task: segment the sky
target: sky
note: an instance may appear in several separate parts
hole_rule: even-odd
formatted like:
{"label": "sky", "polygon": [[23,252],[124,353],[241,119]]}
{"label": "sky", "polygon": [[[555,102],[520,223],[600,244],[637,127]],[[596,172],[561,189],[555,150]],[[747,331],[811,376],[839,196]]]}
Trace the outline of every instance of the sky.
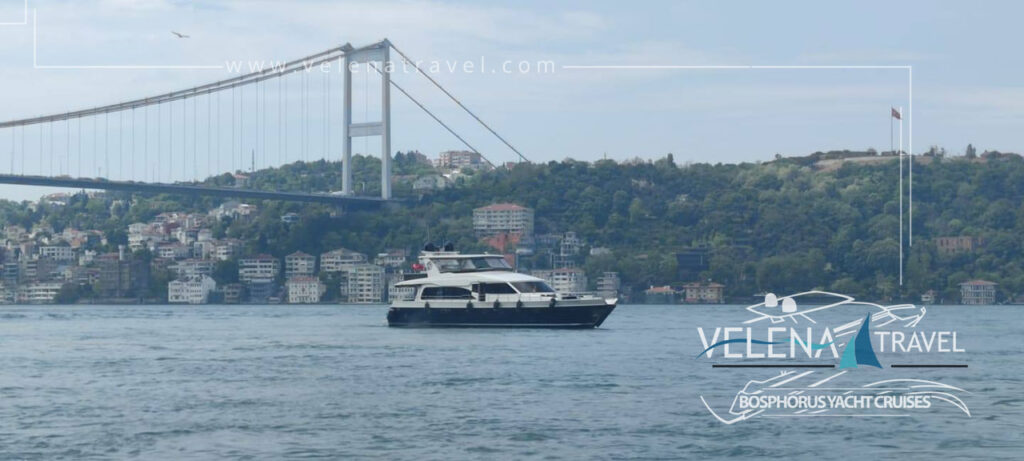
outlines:
{"label": "sky", "polygon": [[[1024,10],[1020,2],[885,1],[835,2],[805,1],[548,2],[376,1],[236,1],[28,0],[28,24],[0,25],[0,121],[57,113],[183,89],[236,75],[229,65],[295,59],[348,42],[357,46],[387,38],[412,58],[441,68],[430,74],[532,161],[656,158],[672,153],[677,162],[748,162],[834,149],[890,149],[890,107],[904,107],[904,138],[917,154],[936,144],[957,155],[970,143],[982,150],[1024,151],[1019,128],[1024,118],[1024,89],[1017,23]],[[26,129],[25,133],[0,129],[0,173],[61,174],[143,180],[189,180],[223,171],[269,166],[299,159],[340,158],[341,74],[336,69],[295,75],[257,89],[239,90],[233,112],[230,93],[162,107]],[[495,163],[515,160],[516,155],[415,72],[396,68],[393,78]],[[442,150],[463,148],[460,142],[397,92],[392,90],[392,151],[418,150],[433,158]],[[379,81],[361,73],[353,78],[355,122],[379,116]],[[0,0],[0,23],[22,23],[25,0]],[[0,186],[0,198],[33,199],[52,189]],[[380,155],[379,140],[355,139],[353,152]],[[705,68],[717,66],[804,66],[809,68]],[[607,66],[698,66],[685,68],[611,68]],[[194,69],[166,69],[161,66],[198,66]]]}

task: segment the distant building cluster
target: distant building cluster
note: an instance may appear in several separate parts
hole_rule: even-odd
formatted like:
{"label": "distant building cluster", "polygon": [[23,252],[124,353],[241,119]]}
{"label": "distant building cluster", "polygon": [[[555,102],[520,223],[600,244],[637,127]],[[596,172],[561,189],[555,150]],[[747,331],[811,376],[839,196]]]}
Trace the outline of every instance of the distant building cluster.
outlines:
{"label": "distant building cluster", "polygon": [[[167,274],[165,302],[176,304],[239,303],[287,303],[302,304],[322,302],[330,284],[335,291],[331,300],[354,303],[385,303],[394,284],[401,280],[408,255],[405,250],[388,250],[373,257],[341,247],[318,256],[297,251],[280,258],[265,254],[248,254],[245,242],[232,238],[215,238],[213,229],[218,222],[228,219],[233,221],[254,219],[258,210],[252,205],[230,200],[206,213],[163,212],[148,221],[128,224],[126,244],[110,245],[102,231],[65,228],[59,232],[43,224],[29,229],[14,225],[3,227],[3,247],[0,253],[0,303],[40,304],[76,301],[80,296],[93,302],[153,301],[154,287],[154,273]],[[286,225],[299,220],[297,213],[285,213],[280,218]],[[97,252],[94,248],[112,248],[117,251]],[[58,203],[60,196],[49,196],[50,203]],[[67,300],[60,297],[62,290],[68,294]],[[229,260],[237,264],[237,271],[229,264]],[[231,268],[228,274],[223,272],[223,267]]]}
{"label": "distant building cluster", "polygon": [[[122,247],[119,251],[108,253],[98,253],[88,248],[106,246],[107,242],[103,232],[96,230],[83,230],[67,228],[57,232],[48,225],[41,224],[29,229],[16,225],[8,225],[3,229],[2,268],[0,272],[0,303],[16,303],[37,304],[54,302],[66,286],[90,285],[98,295],[114,297],[132,296],[148,287],[149,279],[148,267],[144,261],[137,260]],[[51,204],[56,199],[50,195]]]}

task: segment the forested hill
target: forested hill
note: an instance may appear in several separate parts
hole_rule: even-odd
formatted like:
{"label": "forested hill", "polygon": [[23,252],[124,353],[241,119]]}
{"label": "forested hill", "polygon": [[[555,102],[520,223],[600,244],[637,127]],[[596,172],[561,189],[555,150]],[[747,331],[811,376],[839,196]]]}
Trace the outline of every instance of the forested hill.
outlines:
{"label": "forested hill", "polygon": [[[465,248],[483,248],[472,236],[472,209],[495,202],[513,202],[535,209],[537,235],[574,231],[591,247],[609,247],[613,254],[578,258],[593,280],[604,270],[620,271],[624,284],[637,291],[653,285],[680,285],[682,281],[675,254],[692,248],[705,248],[710,258],[708,269],[692,277],[724,283],[728,295],[742,299],[764,290],[785,293],[817,288],[839,291],[867,299],[913,299],[932,288],[948,301],[958,300],[958,283],[971,279],[997,281],[1001,299],[1024,292],[1024,161],[1018,155],[991,153],[980,158],[919,156],[914,171],[914,246],[907,251],[904,287],[898,287],[898,166],[894,156],[830,161],[823,156],[779,159],[769,163],[676,165],[670,156],[653,162],[571,161],[527,164],[464,176],[450,189],[419,195],[407,184],[396,185],[396,192],[410,198],[408,204],[384,212],[336,214],[326,207],[268,202],[260,204],[260,216],[251,223],[234,223],[217,232],[250,240],[250,251],[264,251],[280,256],[299,249],[313,254],[341,246],[368,253],[399,247],[415,250],[427,239],[453,241]],[[191,201],[161,196],[136,199],[121,208],[92,205],[93,214],[75,213],[82,200],[60,209],[41,207],[32,212],[7,203],[0,219],[25,222],[47,220],[57,229],[69,225],[117,231],[130,223],[170,209],[208,209],[217,203],[209,200]],[[318,162],[256,172],[250,180],[258,187],[285,190],[336,190],[340,171],[337,165]],[[935,236],[972,236],[981,244],[972,251],[943,255],[934,245]],[[358,156],[356,182],[370,194],[379,188],[379,162]],[[410,177],[431,172],[428,165],[399,159],[396,171]],[[300,212],[301,222],[285,226],[277,217],[288,211]],[[547,262],[540,255],[525,263],[541,266]]]}
{"label": "forested hill", "polygon": [[[898,165],[894,157],[877,157],[871,162],[847,162],[822,169],[807,159],[785,159],[763,164],[677,166],[668,158],[640,164],[566,162],[518,166],[511,170],[484,174],[466,187],[435,197],[432,207],[453,209],[459,216],[467,216],[473,207],[497,201],[513,201],[536,209],[539,232],[577,231],[590,245],[612,247],[614,256],[588,259],[585,266],[593,276],[604,270],[619,270],[625,279],[637,287],[677,283],[674,253],[684,248],[710,246],[710,268],[701,276],[726,284],[728,294],[745,297],[762,290],[785,292],[825,288],[875,299],[901,297],[898,281]],[[990,154],[978,159],[918,157],[914,172],[914,246],[907,251],[903,296],[914,296],[934,288],[951,301],[958,299],[958,283],[978,277],[1000,283],[1003,296],[1024,292],[1024,205],[1024,161],[1017,155]],[[974,252],[941,255],[933,243],[933,237],[969,235],[983,243]]]}

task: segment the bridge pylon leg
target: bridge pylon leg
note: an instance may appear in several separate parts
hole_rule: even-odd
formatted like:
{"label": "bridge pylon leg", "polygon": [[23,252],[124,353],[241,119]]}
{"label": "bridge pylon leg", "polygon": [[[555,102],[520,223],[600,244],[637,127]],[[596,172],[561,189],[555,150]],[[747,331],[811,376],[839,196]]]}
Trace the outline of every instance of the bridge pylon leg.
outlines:
{"label": "bridge pylon leg", "polygon": [[[352,176],[351,159],[352,137],[381,136],[381,198],[386,199],[392,198],[391,182],[390,103],[390,73],[392,69],[389,58],[390,43],[387,39],[375,44],[354,50],[349,44],[344,47],[344,95],[342,179],[342,194],[352,195]],[[381,119],[377,121],[366,121],[359,123],[352,123],[352,67],[363,63],[373,65],[380,63],[379,69],[382,80],[381,107]]]}

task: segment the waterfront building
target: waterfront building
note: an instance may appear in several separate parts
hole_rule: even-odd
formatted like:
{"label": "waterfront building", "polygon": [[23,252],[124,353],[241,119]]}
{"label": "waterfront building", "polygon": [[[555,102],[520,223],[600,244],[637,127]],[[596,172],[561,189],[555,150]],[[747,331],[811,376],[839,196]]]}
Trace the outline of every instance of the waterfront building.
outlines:
{"label": "waterfront building", "polygon": [[315,273],[316,263],[316,257],[300,251],[297,251],[285,257],[285,273],[287,278],[299,276],[311,276]]}
{"label": "waterfront building", "polygon": [[326,289],[325,285],[317,278],[310,276],[296,276],[288,279],[286,284],[287,294],[287,302],[291,304],[310,304],[319,303],[323,294]]}
{"label": "waterfront building", "polygon": [[122,247],[115,253],[108,253],[96,257],[96,263],[98,267],[97,286],[97,291],[100,296],[110,298],[117,298],[141,294],[148,287],[149,279],[149,266],[141,260],[135,258]]}
{"label": "waterfront building", "polygon": [[248,302],[261,304],[271,302],[277,297],[278,291],[278,286],[273,279],[258,279],[247,282],[246,286],[248,293]]}
{"label": "waterfront building", "polygon": [[685,296],[684,300],[688,303],[700,303],[719,304],[724,303],[724,290],[725,286],[721,284],[713,282],[692,282],[684,285]]}
{"label": "waterfront building", "polygon": [[17,290],[17,299],[19,303],[32,304],[46,304],[53,303],[63,284],[62,282],[34,282],[21,285]]}
{"label": "waterfront building", "polygon": [[241,300],[243,289],[242,284],[238,283],[225,284],[221,289],[222,296],[224,304],[238,304]]}
{"label": "waterfront building", "polygon": [[378,303],[383,302],[383,298],[385,286],[385,271],[383,267],[370,264],[358,264],[348,270],[345,283],[348,287],[344,290],[347,294],[347,299],[349,303]]}
{"label": "waterfront building", "polygon": [[653,286],[644,291],[645,299],[645,303],[650,304],[675,304],[677,299],[678,292],[671,287],[666,285],[657,287]]}
{"label": "waterfront building", "polygon": [[198,275],[178,279],[168,283],[168,302],[173,304],[177,303],[192,304],[207,304],[210,295],[216,288],[216,283],[212,278],[207,275]]}
{"label": "waterfront building", "polygon": [[534,226],[534,210],[516,204],[508,203],[499,203],[475,209],[473,213],[473,225],[475,234],[479,238],[492,236],[504,233],[510,233],[528,236],[533,234]]}
{"label": "waterfront building", "polygon": [[368,260],[366,255],[361,253],[342,248],[331,251],[321,254],[320,258],[321,272],[339,272],[343,273],[356,266],[362,264],[366,264]]}
{"label": "waterfront building", "polygon": [[961,304],[968,305],[988,305],[995,304],[996,300],[996,291],[997,283],[985,280],[972,280],[959,284],[961,292]]}

